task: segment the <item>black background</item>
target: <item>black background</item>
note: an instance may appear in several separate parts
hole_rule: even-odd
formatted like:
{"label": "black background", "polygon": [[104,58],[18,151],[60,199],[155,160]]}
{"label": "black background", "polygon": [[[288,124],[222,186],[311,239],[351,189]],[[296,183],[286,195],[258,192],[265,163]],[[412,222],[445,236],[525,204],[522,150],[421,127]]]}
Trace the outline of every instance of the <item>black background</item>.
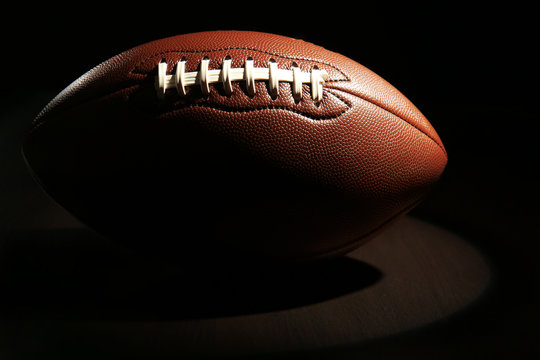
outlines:
{"label": "black background", "polygon": [[538,26],[532,10],[514,2],[482,7],[466,4],[435,2],[416,7],[408,3],[397,8],[390,4],[372,5],[327,1],[296,4],[283,2],[192,2],[143,2],[121,6],[110,3],[21,4],[4,13],[2,27],[2,115],[22,106],[34,94],[59,92],[73,80],[102,61],[122,51],[145,42],[177,34],[207,30],[230,29],[265,31],[303,39],[352,58],[382,76],[407,96],[426,116],[441,136],[449,155],[449,165],[436,190],[413,213],[465,236],[488,256],[494,264],[496,284],[480,307],[466,317],[446,324],[431,334],[394,339],[392,344],[402,356],[429,347],[432,354],[451,352],[456,357],[492,358],[496,355],[511,356],[538,355],[540,307],[538,252],[540,235],[537,225],[539,218],[539,185],[537,132],[540,128],[537,113],[538,95],[535,76],[537,66]]}

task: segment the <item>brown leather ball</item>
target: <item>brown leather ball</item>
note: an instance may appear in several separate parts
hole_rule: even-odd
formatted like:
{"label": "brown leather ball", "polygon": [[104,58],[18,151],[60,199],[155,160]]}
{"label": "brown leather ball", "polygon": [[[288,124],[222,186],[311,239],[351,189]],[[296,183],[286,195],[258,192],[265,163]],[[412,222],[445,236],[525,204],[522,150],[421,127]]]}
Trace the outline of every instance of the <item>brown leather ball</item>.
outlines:
{"label": "brown leather ball", "polygon": [[175,36],[141,45],[107,60],[79,78],[53,99],[37,117],[26,135],[23,153],[36,179],[55,200],[83,222],[103,234],[150,252],[158,252],[180,259],[212,253],[283,259],[316,259],[343,254],[355,248],[390,222],[414,207],[438,180],[447,164],[447,154],[439,136],[421,112],[402,94],[379,76],[349,58],[304,41],[266,33],[227,31],[214,31]]}

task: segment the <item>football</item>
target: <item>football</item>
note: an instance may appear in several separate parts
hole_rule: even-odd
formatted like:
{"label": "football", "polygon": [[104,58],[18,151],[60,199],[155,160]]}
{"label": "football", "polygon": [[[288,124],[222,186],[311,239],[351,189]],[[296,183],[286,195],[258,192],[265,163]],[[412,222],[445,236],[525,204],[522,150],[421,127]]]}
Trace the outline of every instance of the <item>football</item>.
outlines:
{"label": "football", "polygon": [[240,31],[211,31],[175,36],[147,43],[121,53],[93,68],[62,91],[39,113],[24,136],[23,155],[35,179],[52,198],[82,222],[105,236],[146,251],[160,253],[176,259],[232,254],[241,257],[302,260],[319,259],[342,255],[354,249],[419,203],[439,179],[447,163],[447,154],[438,134],[420,111],[402,94],[385,80],[352,59],[305,41],[272,34]]}

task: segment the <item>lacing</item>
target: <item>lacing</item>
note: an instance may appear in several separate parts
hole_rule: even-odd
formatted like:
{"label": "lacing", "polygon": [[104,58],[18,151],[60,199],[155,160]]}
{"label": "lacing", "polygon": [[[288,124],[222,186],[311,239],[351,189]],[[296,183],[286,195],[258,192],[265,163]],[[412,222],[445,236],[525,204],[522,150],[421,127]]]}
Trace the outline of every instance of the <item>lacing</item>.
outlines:
{"label": "lacing", "polygon": [[158,63],[158,75],[156,81],[156,87],[160,96],[164,96],[169,89],[176,89],[179,95],[183,96],[187,94],[187,86],[199,86],[203,96],[208,96],[210,92],[210,84],[220,83],[226,95],[231,95],[233,91],[232,82],[244,81],[247,95],[254,96],[256,92],[255,82],[260,81],[268,81],[268,90],[272,99],[276,99],[279,95],[279,82],[287,82],[292,84],[292,94],[296,104],[302,100],[302,84],[310,84],[312,99],[317,106],[321,103],[323,95],[323,86],[328,77],[327,71],[314,68],[309,72],[302,72],[298,66],[293,66],[289,69],[280,69],[275,61],[270,61],[267,67],[259,68],[254,66],[253,59],[247,59],[243,68],[231,68],[232,59],[228,58],[224,59],[221,69],[208,69],[210,59],[204,58],[200,62],[199,70],[194,72],[185,72],[186,61],[182,60],[176,63],[176,69],[174,74],[167,74],[168,63],[164,62]]}

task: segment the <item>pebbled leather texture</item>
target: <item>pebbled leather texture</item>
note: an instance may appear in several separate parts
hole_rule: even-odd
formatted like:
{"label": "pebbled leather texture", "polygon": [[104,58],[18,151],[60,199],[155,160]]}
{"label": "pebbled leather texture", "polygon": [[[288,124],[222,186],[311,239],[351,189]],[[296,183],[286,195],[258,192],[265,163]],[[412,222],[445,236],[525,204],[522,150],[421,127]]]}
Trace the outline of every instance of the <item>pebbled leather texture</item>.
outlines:
{"label": "pebbled leather texture", "polygon": [[[37,117],[27,136],[23,152],[37,179],[57,201],[89,225],[104,233],[139,245],[143,248],[165,249],[170,254],[206,253],[211,248],[222,247],[236,253],[284,258],[316,258],[340,254],[353,249],[397,217],[414,207],[437,181],[446,166],[447,154],[439,137],[429,122],[411,102],[385,80],[353,60],[310,43],[277,35],[251,32],[219,31],[176,36],[141,45],[102,63],[74,82],[55,98]],[[186,71],[195,71],[204,57],[210,59],[209,69],[219,69],[224,59],[230,56],[233,67],[243,67],[246,58],[253,59],[256,67],[265,67],[271,59],[285,70],[295,66],[308,73],[312,68],[325,69],[330,76],[323,88],[323,98],[319,107],[311,100],[309,84],[304,84],[301,102],[295,103],[290,84],[281,82],[278,99],[272,99],[264,82],[257,82],[255,96],[249,97],[242,82],[233,82],[233,94],[226,96],[219,84],[212,84],[207,97],[195,87],[190,87],[185,98],[170,90],[163,99],[158,98],[154,85],[158,62],[167,61],[169,73],[173,73],[175,64],[182,59],[186,61]]]}

